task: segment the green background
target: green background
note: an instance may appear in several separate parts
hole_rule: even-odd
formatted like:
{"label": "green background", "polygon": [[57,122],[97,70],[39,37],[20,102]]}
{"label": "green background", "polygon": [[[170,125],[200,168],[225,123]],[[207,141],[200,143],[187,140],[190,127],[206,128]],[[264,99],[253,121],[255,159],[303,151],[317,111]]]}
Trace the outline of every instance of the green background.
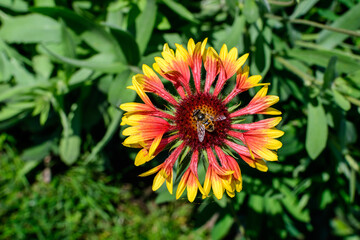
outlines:
{"label": "green background", "polygon": [[[0,239],[330,239],[360,239],[359,174],[360,147],[358,136],[360,121],[360,0],[321,1],[317,0],[284,1],[256,0],[205,0],[201,1],[149,0],[88,1],[72,0],[0,0]],[[139,174],[160,163],[168,153],[163,153],[145,166],[135,168],[133,161],[137,150],[123,148],[120,123],[123,112],[117,107],[122,103],[136,100],[135,92],[125,89],[131,82],[131,76],[140,72],[143,63],[152,64],[166,41],[174,49],[174,43],[186,45],[189,38],[200,41],[207,37],[209,45],[218,51],[225,42],[229,48],[237,47],[240,54],[249,53],[250,74],[262,74],[263,82],[270,83],[270,94],[279,96],[281,101],[274,106],[283,112],[283,119],[278,127],[286,133],[281,139],[283,146],[278,152],[279,162],[271,162],[267,173],[260,172],[239,161],[243,177],[243,191],[232,199],[225,197],[220,201],[211,197],[203,201],[199,195],[192,204],[188,202],[185,194],[177,201],[162,188],[154,194],[151,189],[152,177],[140,178]],[[253,96],[256,91],[252,89],[249,96]]]}

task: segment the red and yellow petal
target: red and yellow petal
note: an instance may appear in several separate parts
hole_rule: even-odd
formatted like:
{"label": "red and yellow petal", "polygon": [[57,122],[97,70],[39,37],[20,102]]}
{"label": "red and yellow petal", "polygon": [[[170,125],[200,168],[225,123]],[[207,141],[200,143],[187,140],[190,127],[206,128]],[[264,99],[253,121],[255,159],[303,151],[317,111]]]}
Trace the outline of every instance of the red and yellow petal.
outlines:
{"label": "red and yellow petal", "polygon": [[[279,101],[279,96],[267,95],[268,86],[264,86],[253,98],[247,106],[230,114],[231,119],[232,118],[237,117],[249,114],[262,114],[271,106]],[[271,110],[274,112],[275,108]],[[282,113],[276,110],[277,112]]]}
{"label": "red and yellow petal", "polygon": [[267,129],[272,128],[279,124],[282,119],[281,117],[273,117],[275,118],[270,118],[258,121],[258,122],[242,124],[232,124],[232,129],[243,130],[248,130],[263,129]]}

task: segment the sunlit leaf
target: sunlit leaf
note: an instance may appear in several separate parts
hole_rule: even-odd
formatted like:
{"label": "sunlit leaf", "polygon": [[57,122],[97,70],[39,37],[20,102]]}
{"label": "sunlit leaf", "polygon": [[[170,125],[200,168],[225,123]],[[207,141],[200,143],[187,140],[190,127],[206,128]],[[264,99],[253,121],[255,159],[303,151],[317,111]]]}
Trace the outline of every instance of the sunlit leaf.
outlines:
{"label": "sunlit leaf", "polygon": [[182,5],[179,3],[172,0],[163,0],[161,1],[165,4],[172,10],[180,16],[189,21],[193,22],[197,22],[197,20],[192,13],[188,10]]}
{"label": "sunlit leaf", "polygon": [[151,1],[147,1],[145,9],[143,11],[136,20],[136,41],[139,47],[140,54],[142,55],[145,51],[148,43],[152,34],[155,23],[156,16],[157,12],[157,8],[156,1],[154,0],[149,0]]}
{"label": "sunlit leaf", "polygon": [[84,60],[68,58],[57,54],[56,53],[51,51],[44,46],[43,47],[49,54],[49,55],[53,57],[59,61],[62,62],[78,67],[82,67],[109,73],[118,73],[123,71],[127,69],[126,65],[120,62],[114,62],[112,58],[112,54],[99,54],[95,55],[89,59]]}
{"label": "sunlit leaf", "polygon": [[0,29],[0,37],[6,41],[12,43],[27,43],[50,42],[61,42],[61,35],[60,24],[51,18],[43,15],[33,13],[31,14],[10,18],[4,21],[2,26]]}
{"label": "sunlit leaf", "polygon": [[350,103],[342,94],[337,91],[337,90],[334,89],[332,90],[334,99],[337,105],[343,109],[343,110],[347,111],[351,108],[351,104]]}
{"label": "sunlit leaf", "polygon": [[[351,8],[344,14],[341,16],[330,25],[332,27],[354,30],[358,29],[360,26],[360,21],[358,21],[358,18],[360,10],[360,3],[358,3],[358,4]],[[349,37],[349,35],[336,32],[323,29],[320,33],[318,39],[318,43],[322,46],[328,49],[330,49],[336,46],[342,42]]]}
{"label": "sunlit leaf", "polygon": [[254,23],[259,17],[259,9],[257,5],[255,0],[245,0],[244,3],[244,9],[243,13],[247,22],[250,23]]}
{"label": "sunlit leaf", "polygon": [[290,17],[291,18],[298,18],[302,16],[307,13],[307,12],[313,8],[313,6],[320,0],[303,0],[298,3],[294,11]]}

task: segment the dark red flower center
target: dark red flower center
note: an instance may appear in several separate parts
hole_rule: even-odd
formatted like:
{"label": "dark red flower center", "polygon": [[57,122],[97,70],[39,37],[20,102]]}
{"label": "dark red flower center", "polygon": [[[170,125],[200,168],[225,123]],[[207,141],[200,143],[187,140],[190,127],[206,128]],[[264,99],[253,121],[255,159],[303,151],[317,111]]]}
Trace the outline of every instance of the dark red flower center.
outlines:
{"label": "dark red flower center", "polygon": [[210,94],[200,93],[201,94],[190,95],[182,100],[177,107],[176,112],[176,127],[179,133],[180,138],[189,146],[194,149],[202,149],[217,145],[221,145],[226,137],[227,133],[231,126],[231,122],[227,108],[222,102],[222,101]]}

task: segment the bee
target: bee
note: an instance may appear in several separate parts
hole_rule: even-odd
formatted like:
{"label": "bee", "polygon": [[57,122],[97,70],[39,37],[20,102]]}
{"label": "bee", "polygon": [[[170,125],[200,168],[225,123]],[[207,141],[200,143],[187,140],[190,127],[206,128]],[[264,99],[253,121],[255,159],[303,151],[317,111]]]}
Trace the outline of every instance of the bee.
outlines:
{"label": "bee", "polygon": [[193,118],[196,120],[197,124],[197,133],[199,141],[202,142],[204,139],[206,131],[211,132],[212,132],[216,129],[215,128],[214,122],[217,121],[221,121],[226,119],[227,118],[223,115],[216,116],[216,117],[211,115],[207,113],[202,112],[200,109],[195,109],[193,112]]}

